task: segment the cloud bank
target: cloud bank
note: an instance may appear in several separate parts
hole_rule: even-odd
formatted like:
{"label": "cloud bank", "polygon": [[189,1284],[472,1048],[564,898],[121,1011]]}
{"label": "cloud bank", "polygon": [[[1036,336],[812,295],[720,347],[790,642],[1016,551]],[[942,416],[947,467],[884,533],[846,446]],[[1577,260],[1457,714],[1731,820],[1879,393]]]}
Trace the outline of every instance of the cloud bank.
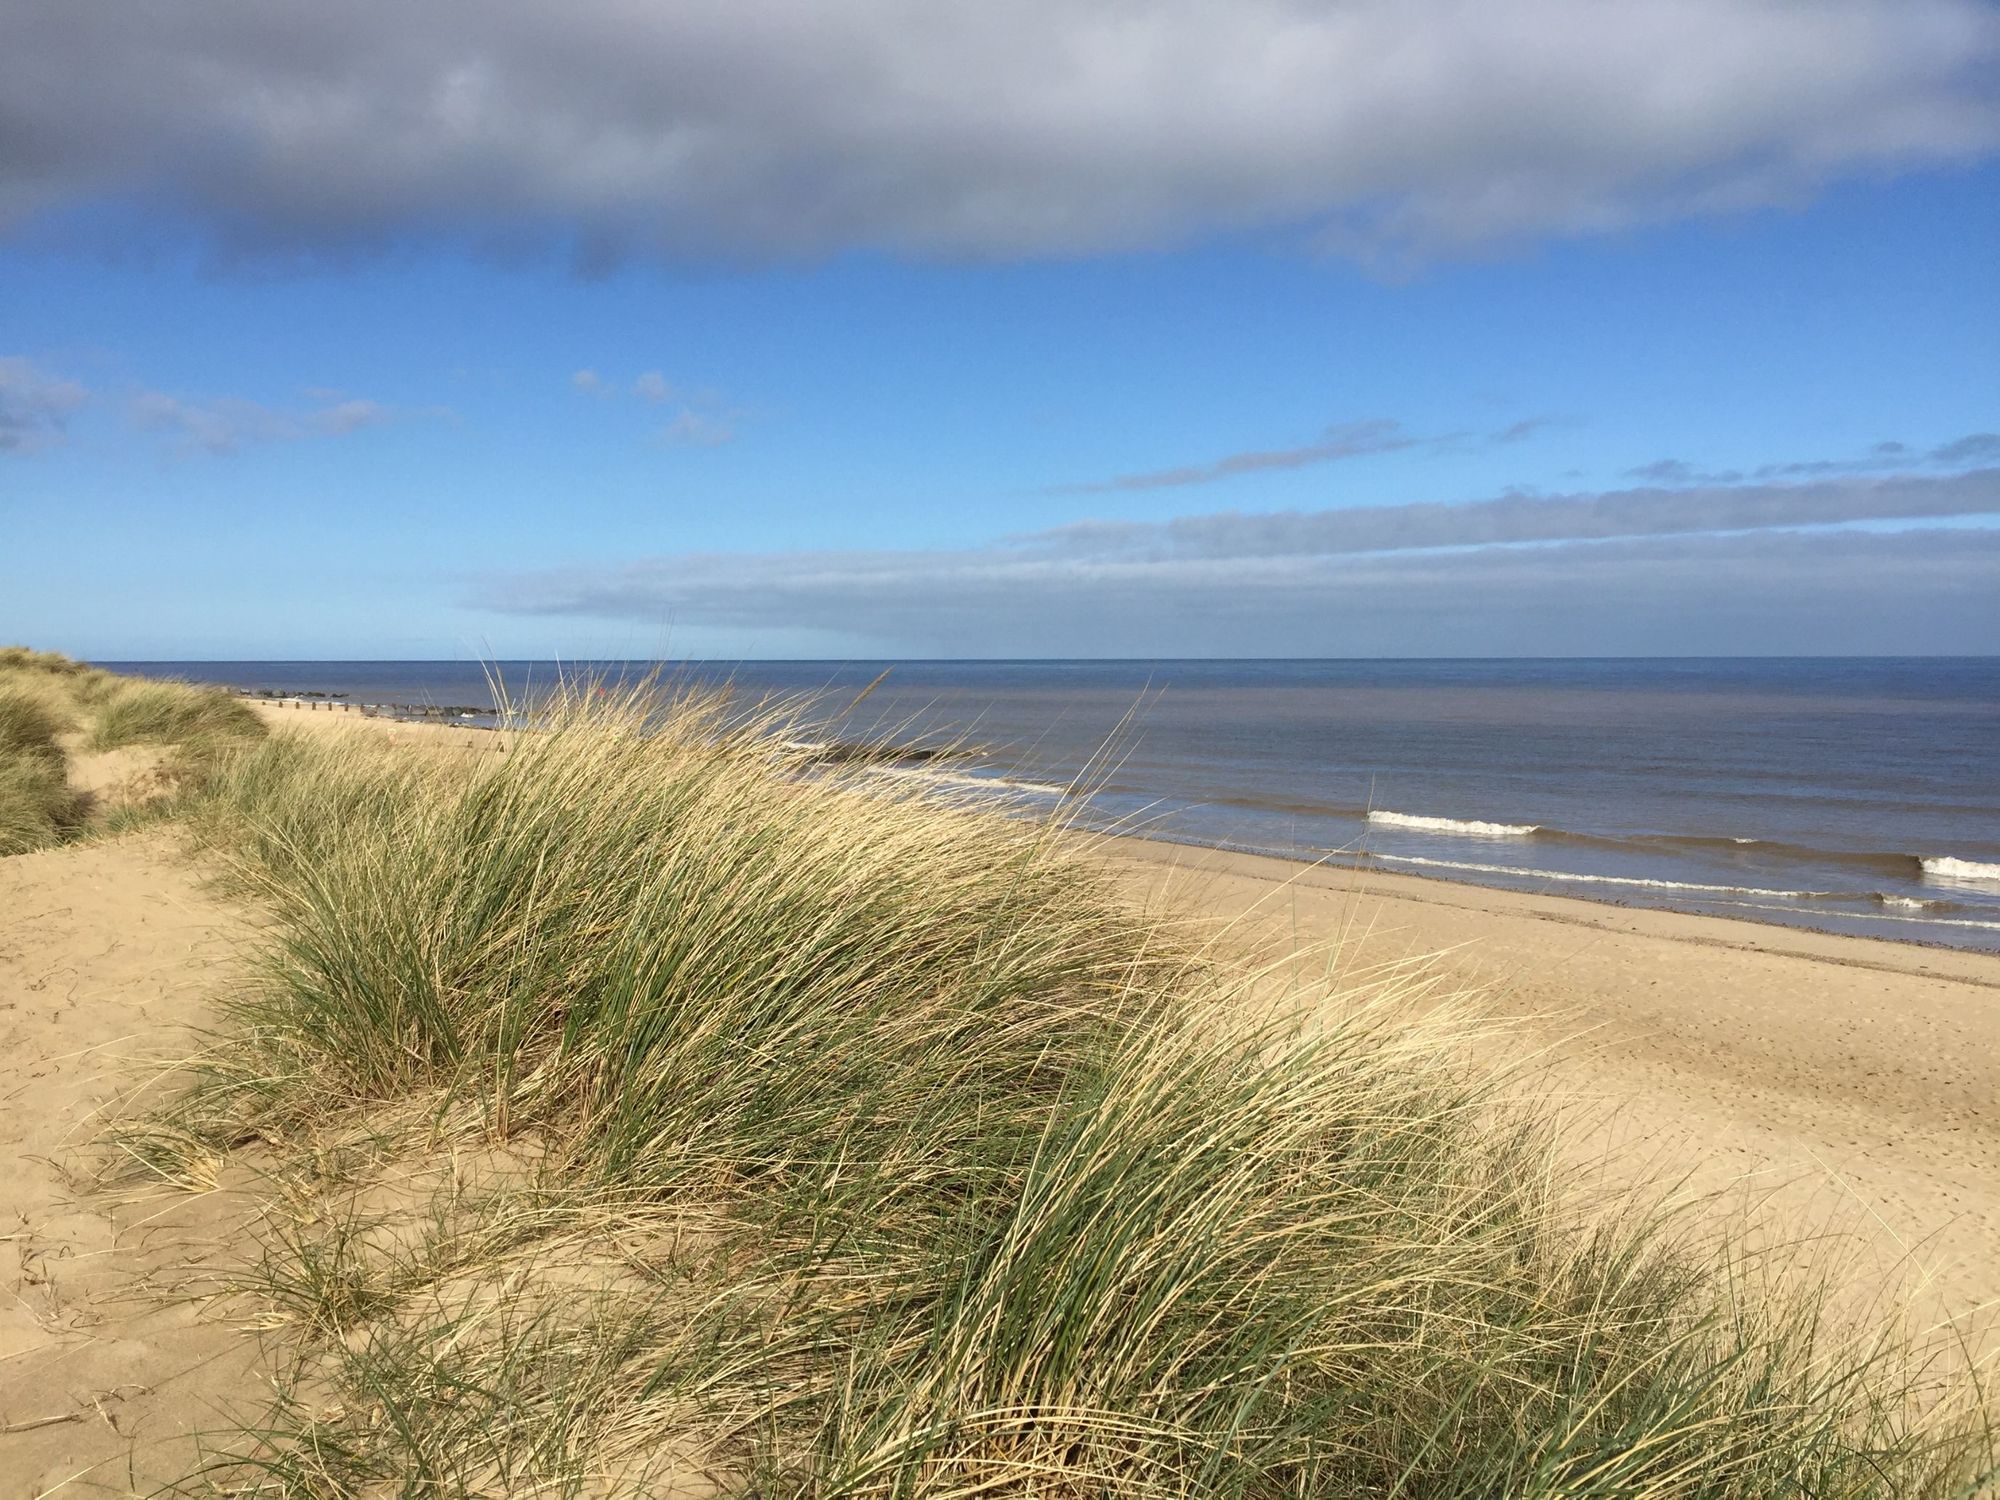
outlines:
{"label": "cloud bank", "polygon": [[380,238],[439,235],[505,242],[558,238],[597,258],[637,253],[787,257],[865,248],[950,258],[1064,256],[1170,245],[1210,234],[1299,226],[1331,249],[1366,257],[1449,254],[1507,239],[1581,233],[1798,199],[1833,179],[1977,159],[2000,144],[2000,16],[1981,0],[1401,0],[1021,0],[1008,6],[876,0],[821,7],[783,1],[443,0],[300,6],[257,0],[0,0],[0,224],[114,196],[188,217],[245,244],[337,249]]}
{"label": "cloud bank", "polygon": [[[1145,655],[1547,654],[1992,651],[2000,647],[2000,530],[1910,524],[2000,513],[2000,468],[1959,475],[1848,479],[1728,489],[1656,490],[1258,515],[1223,513],[1152,523],[1083,523],[961,550],[682,555],[610,567],[537,571],[485,580],[465,602],[492,611],[805,635],[856,655]],[[1861,522],[1895,523],[1895,531],[1853,529]]]}

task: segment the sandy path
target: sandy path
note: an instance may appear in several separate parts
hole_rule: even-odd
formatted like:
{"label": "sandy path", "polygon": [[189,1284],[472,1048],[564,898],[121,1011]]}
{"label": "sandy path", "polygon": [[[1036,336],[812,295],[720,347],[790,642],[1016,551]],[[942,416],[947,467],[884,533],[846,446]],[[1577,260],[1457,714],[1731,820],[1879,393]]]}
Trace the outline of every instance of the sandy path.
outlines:
{"label": "sandy path", "polygon": [[1585,1148],[1613,1147],[1622,1169],[1686,1178],[1689,1188],[1764,1202],[1770,1220],[1799,1232],[1828,1221],[1859,1231],[1872,1242],[1851,1269],[1860,1290],[1898,1261],[1926,1291],[1920,1306],[1961,1314],[2000,1297],[2000,958],[1716,918],[1648,911],[1119,839],[1115,864],[1137,891],[1170,893],[1280,942],[1323,943],[1346,933],[1348,950],[1362,963],[1436,951],[1448,985],[1482,991],[1490,1007],[1518,1020],[1523,1044],[1553,1056],[1550,1083],[1576,1100],[1590,1125]]}
{"label": "sandy path", "polygon": [[124,1205],[74,1188],[60,1168],[132,1081],[130,1063],[184,1055],[231,963],[238,919],[200,884],[185,858],[154,835],[0,859],[0,1315],[0,1497],[146,1493],[188,1471],[198,1457],[194,1433],[225,1425],[225,1411],[260,1411],[265,1393],[255,1340],[185,1300],[163,1304],[140,1287],[238,1239],[244,1206],[226,1194],[159,1193]]}

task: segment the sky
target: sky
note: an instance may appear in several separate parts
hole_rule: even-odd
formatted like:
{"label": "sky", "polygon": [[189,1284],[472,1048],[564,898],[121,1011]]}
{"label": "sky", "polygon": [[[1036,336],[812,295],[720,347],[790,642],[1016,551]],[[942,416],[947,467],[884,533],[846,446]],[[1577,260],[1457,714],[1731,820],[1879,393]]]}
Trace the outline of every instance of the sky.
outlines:
{"label": "sky", "polygon": [[574,0],[272,6],[265,0],[0,0],[0,637],[98,659],[1391,656],[2000,653],[2000,6],[1981,0],[1027,0],[1003,7],[944,0]]}

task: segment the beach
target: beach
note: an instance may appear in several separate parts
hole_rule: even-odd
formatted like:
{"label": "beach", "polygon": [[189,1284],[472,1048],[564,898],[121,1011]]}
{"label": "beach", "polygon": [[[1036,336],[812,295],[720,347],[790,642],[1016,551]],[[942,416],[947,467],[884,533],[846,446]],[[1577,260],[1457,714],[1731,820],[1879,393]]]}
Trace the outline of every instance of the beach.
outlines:
{"label": "beach", "polygon": [[1689,1195],[1713,1193],[1803,1225],[1840,1222],[1871,1242],[1868,1265],[1927,1286],[1936,1305],[1962,1312],[2000,1300],[2000,958],[1793,930],[1728,918],[1654,911],[1125,839],[1109,852],[1135,893],[1185,902],[1270,950],[1318,945],[1361,969],[1427,955],[1445,994],[1464,994],[1509,1022],[1524,1053],[1546,1055],[1549,1086],[1572,1106],[1582,1154],[1608,1148],[1631,1174],[1684,1181]]}
{"label": "beach", "polygon": [[[1461,1003],[1503,1022],[1491,1055],[1569,1120],[1571,1155],[1613,1187],[1666,1180],[1702,1220],[1749,1215],[1754,1243],[1810,1242],[1830,1225],[1850,1234],[1813,1251],[1814,1264],[1837,1267],[1840,1297],[1909,1307],[1919,1319],[1964,1318],[2000,1298],[2000,958],[1273,859],[1134,839],[1076,835],[1132,902],[1200,927],[1229,962],[1428,975],[1434,1004]],[[255,1410],[270,1379],[239,1326],[188,1303],[152,1304],[134,1291],[240,1241],[259,1210],[237,1175],[196,1192],[106,1201],[68,1175],[67,1160],[152,1062],[185,1054],[239,978],[252,915],[218,892],[168,834],[147,832],[0,861],[0,1159],[8,1160],[14,1302],[0,1353],[0,1413],[10,1425],[0,1471],[44,1487],[118,1468],[164,1480],[200,1450],[196,1434]],[[258,704],[267,725],[314,738],[385,737],[421,754],[486,760],[509,749],[509,735],[375,720],[350,712]],[[101,779],[128,764],[83,756],[76,773]]]}

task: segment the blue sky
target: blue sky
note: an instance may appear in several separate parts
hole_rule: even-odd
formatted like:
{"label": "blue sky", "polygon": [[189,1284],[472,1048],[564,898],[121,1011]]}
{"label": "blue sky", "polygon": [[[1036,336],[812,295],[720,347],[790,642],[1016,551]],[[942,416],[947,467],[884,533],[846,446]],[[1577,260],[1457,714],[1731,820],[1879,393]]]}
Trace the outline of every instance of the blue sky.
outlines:
{"label": "blue sky", "polygon": [[[493,156],[533,172],[518,116],[543,112],[567,150],[540,195],[457,160],[410,168],[392,79],[359,54],[272,124],[168,98],[159,117],[29,80],[105,71],[148,38],[53,25],[0,70],[0,634],[96,658],[571,656],[1184,655],[2000,651],[2000,172],[1994,12],[1982,4],[1869,5],[1831,6],[1911,52],[1885,80],[1861,63],[1792,119],[1764,117],[1790,84],[1688,53],[1712,91],[1630,142],[1587,150],[1619,108],[1590,75],[1519,159],[1488,164],[1478,118],[1379,163],[1341,137],[1367,122],[1276,116],[1235,164],[1215,130],[1134,162],[1126,134],[1205,82],[1221,119],[1253,106],[1270,79],[1177,73],[1072,121],[1045,161],[1006,97],[968,122],[949,98],[780,173],[767,160],[799,140],[724,139],[693,190],[653,164],[704,105],[695,87],[578,135],[572,105],[594,59],[529,89],[532,48],[514,59]],[[1314,5],[1281,6],[1298,59],[1258,50],[1259,67],[1337,90],[1343,54],[1317,46]],[[163,43],[259,82],[297,65],[184,19]],[[1270,22],[1272,7],[1163,6],[1155,50]],[[311,177],[196,169],[224,149],[299,154]],[[1773,26],[1772,5],[1662,9],[1669,43],[1692,17]],[[1016,125],[1027,142],[996,167],[985,149],[923,151],[949,125],[979,144]],[[1383,23],[1445,71],[1452,45],[1422,28],[1423,3]],[[829,67],[868,74],[879,41],[863,26]],[[1414,82],[1379,105],[1415,130],[1429,85]],[[1567,32],[1554,2],[1516,10],[1552,46]],[[439,78],[458,78],[460,39],[431,39]],[[1300,160],[1270,183],[1262,165],[1297,133]],[[612,69],[621,10],[592,32]],[[757,84],[768,64],[722,49]]]}

